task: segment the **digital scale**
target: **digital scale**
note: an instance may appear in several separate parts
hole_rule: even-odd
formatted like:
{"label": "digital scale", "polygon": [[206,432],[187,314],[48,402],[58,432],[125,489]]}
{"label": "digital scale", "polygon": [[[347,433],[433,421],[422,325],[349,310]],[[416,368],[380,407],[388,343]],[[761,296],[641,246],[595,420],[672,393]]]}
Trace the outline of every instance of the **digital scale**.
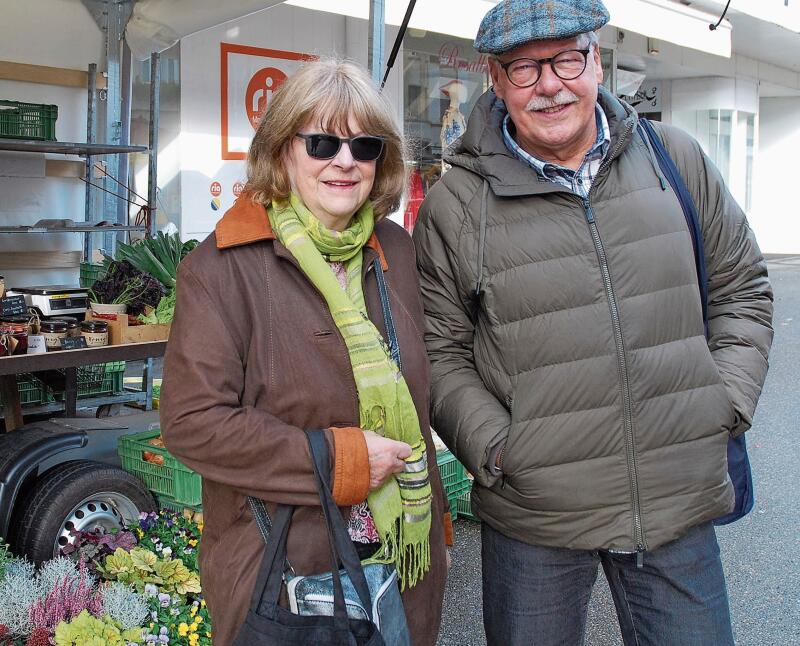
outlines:
{"label": "digital scale", "polygon": [[62,315],[84,314],[89,306],[88,291],[84,288],[62,285],[40,286],[13,288],[7,290],[7,295],[23,295],[27,306],[38,310],[40,316],[47,317]]}

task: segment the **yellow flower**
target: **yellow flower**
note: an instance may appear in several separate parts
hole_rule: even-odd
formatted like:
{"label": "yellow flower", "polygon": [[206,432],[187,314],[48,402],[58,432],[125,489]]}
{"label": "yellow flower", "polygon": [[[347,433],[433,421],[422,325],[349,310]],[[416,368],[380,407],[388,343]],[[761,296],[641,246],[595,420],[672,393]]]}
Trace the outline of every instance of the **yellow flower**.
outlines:
{"label": "yellow flower", "polygon": [[190,633],[195,633],[197,630],[197,624],[193,622],[194,623],[189,624],[188,629]]}
{"label": "yellow flower", "polygon": [[197,546],[198,542],[198,540],[196,539],[191,539],[188,541],[189,545],[190,545],[193,547]]}
{"label": "yellow flower", "polygon": [[137,534],[140,539],[143,538],[144,534],[143,530],[139,528],[137,528],[136,531]]}
{"label": "yellow flower", "polygon": [[199,640],[199,636],[194,633],[189,636],[189,642],[190,646],[195,646],[197,645]]}
{"label": "yellow flower", "polygon": [[197,606],[192,606],[191,610],[190,611],[191,616],[195,616],[197,614],[198,608]]}
{"label": "yellow flower", "polygon": [[198,615],[199,616],[195,616],[194,621],[194,623],[199,625],[203,620],[203,618],[202,617]]}
{"label": "yellow flower", "polygon": [[181,636],[186,636],[189,631],[189,627],[185,622],[181,622],[178,628],[179,634]]}

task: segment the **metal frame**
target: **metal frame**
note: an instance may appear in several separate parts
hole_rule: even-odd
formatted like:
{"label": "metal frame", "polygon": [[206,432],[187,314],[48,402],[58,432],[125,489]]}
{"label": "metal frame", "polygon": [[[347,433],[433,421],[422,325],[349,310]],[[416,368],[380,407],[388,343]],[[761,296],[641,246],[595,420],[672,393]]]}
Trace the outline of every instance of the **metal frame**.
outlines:
{"label": "metal frame", "polygon": [[24,410],[27,412],[48,412],[64,409],[68,416],[74,416],[78,407],[77,390],[77,367],[116,361],[145,361],[141,393],[133,392],[89,398],[80,401],[81,405],[94,406],[125,402],[143,402],[147,410],[152,410],[152,358],[165,355],[167,340],[51,352],[41,354],[0,357],[0,388],[5,404],[4,415],[6,432],[22,427],[23,421],[16,380],[16,374],[59,369],[65,369],[65,398],[63,404],[48,404]]}

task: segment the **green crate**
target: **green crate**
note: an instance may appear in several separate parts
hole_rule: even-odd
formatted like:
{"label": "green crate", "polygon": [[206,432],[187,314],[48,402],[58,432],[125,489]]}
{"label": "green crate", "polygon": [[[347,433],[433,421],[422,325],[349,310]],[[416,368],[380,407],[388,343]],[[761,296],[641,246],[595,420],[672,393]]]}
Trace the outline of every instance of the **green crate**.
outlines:
{"label": "green crate", "polygon": [[102,279],[105,275],[106,267],[104,264],[98,263],[80,262],[79,285],[84,288],[89,288],[98,280]]}
{"label": "green crate", "polygon": [[[124,469],[140,478],[150,490],[157,494],[160,500],[172,508],[196,507],[202,504],[202,480],[200,475],[192,471],[175,458],[165,448],[149,445],[147,441],[158,436],[161,429],[152,429],[144,432],[120,436],[118,443],[118,452]],[[145,461],[143,455],[144,450],[162,456],[164,460],[164,465],[157,465]]]}
{"label": "green crate", "polygon": [[195,512],[202,511],[202,504],[192,505],[177,502],[168,496],[162,495],[158,495],[157,497],[159,508],[166,509],[182,514],[183,514],[185,509],[190,509]]}
{"label": "green crate", "polygon": [[[124,361],[117,361],[103,364],[94,364],[77,368],[78,394],[79,399],[124,392],[124,374],[126,365]],[[64,391],[52,393],[59,402],[64,396]]]}
{"label": "green crate", "polygon": [[450,513],[453,514],[453,518],[455,518],[458,511],[458,500],[461,496],[468,495],[472,488],[472,480],[465,480],[465,481],[449,490],[447,493],[447,499],[450,503]]}
{"label": "green crate", "polygon": [[[24,406],[33,405],[38,405],[48,401],[47,393],[47,389],[40,380],[28,374],[17,374],[17,386],[19,393],[20,404]],[[0,395],[0,406],[3,405],[2,395]]]}
{"label": "green crate", "polygon": [[480,522],[480,519],[473,513],[471,503],[471,487],[470,489],[456,498],[455,507],[458,516],[466,519]]}
{"label": "green crate", "polygon": [[0,100],[0,138],[11,138],[45,140],[56,140],[55,131],[55,125],[58,115],[58,106],[54,105],[28,103],[4,100]]}
{"label": "green crate", "polygon": [[437,451],[437,464],[439,468],[440,477],[445,490],[449,492],[452,488],[457,486],[464,482],[467,478],[465,470],[463,466],[449,450]]}

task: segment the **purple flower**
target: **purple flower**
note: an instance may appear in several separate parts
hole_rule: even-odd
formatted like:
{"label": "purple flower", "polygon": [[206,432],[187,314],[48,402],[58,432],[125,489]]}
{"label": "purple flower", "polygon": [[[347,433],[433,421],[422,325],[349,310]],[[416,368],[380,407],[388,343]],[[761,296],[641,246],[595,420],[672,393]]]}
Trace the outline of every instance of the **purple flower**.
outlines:
{"label": "purple flower", "polygon": [[165,593],[159,593],[158,596],[159,602],[161,607],[164,608],[169,607],[171,600],[170,595]]}

